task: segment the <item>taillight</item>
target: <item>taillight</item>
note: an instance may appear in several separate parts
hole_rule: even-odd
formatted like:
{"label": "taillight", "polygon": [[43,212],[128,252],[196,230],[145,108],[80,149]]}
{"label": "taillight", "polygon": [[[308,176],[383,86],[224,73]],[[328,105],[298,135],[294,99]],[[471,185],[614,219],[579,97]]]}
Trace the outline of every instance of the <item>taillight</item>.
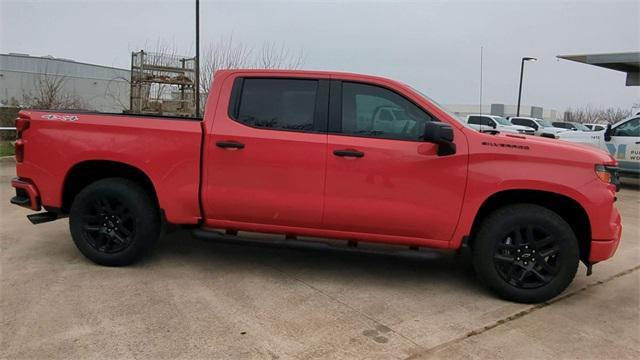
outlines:
{"label": "taillight", "polygon": [[22,162],[24,159],[24,142],[22,139],[18,139],[15,143],[15,156],[16,162]]}
{"label": "taillight", "polygon": [[23,118],[21,117],[16,119],[15,124],[17,135],[17,139],[21,139],[23,131],[24,131],[29,128],[30,122],[28,118]]}
{"label": "taillight", "polygon": [[30,118],[28,114],[19,111],[19,117],[15,120],[16,136],[17,139],[14,146],[15,150],[15,156],[16,162],[22,162],[24,159],[24,153],[25,143],[22,137],[23,133],[29,128],[30,124]]}

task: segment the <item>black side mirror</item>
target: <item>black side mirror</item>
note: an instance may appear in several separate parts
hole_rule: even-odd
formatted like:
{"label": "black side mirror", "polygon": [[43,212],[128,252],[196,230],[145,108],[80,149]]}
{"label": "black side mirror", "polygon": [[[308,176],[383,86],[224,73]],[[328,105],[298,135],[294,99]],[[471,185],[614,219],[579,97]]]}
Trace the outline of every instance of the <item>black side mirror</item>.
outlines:
{"label": "black side mirror", "polygon": [[612,129],[611,124],[608,124],[604,133],[604,140],[607,142],[611,140]]}
{"label": "black side mirror", "polygon": [[495,122],[491,122],[490,125],[491,127],[495,129],[496,127],[497,129],[497,126]]}
{"label": "black side mirror", "polygon": [[455,154],[456,150],[456,144],[452,142],[454,138],[453,129],[449,124],[441,122],[430,121],[425,123],[423,139],[428,142],[434,143],[438,145],[438,156],[443,156]]}

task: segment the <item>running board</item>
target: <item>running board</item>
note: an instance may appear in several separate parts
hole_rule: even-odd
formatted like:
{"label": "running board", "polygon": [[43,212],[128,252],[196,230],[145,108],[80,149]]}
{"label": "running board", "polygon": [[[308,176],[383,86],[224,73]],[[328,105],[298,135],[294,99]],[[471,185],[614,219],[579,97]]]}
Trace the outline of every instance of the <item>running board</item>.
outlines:
{"label": "running board", "polygon": [[298,239],[294,234],[284,234],[284,238],[274,234],[267,239],[260,239],[252,238],[248,236],[236,235],[228,236],[225,230],[202,228],[192,229],[191,233],[194,238],[228,244],[262,247],[318,250],[323,251],[352,252],[369,254],[390,255],[402,255],[411,257],[430,258],[432,259],[441,257],[445,250],[441,249],[419,248],[415,246],[410,246],[392,245],[386,246],[383,244],[367,243],[371,246],[363,245],[366,244],[353,240],[343,241],[333,239],[325,241],[321,239],[316,240]]}
{"label": "running board", "polygon": [[53,221],[58,219],[58,214],[54,212],[40,212],[42,213],[30,214],[32,215],[27,215],[28,220],[33,224],[35,225],[39,224]]}

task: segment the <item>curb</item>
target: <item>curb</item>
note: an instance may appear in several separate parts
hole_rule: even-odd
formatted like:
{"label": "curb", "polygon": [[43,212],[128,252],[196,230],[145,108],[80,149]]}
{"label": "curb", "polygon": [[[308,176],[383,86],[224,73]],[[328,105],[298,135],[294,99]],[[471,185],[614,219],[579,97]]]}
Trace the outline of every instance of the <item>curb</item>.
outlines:
{"label": "curb", "polygon": [[11,162],[15,162],[15,156],[11,155],[9,156],[4,156],[0,157],[0,163]]}

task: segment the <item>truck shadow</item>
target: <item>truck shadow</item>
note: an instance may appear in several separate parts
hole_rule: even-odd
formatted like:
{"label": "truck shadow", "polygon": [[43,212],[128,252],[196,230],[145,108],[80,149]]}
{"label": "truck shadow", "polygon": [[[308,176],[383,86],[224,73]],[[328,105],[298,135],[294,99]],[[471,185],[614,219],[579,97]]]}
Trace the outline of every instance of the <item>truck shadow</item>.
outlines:
{"label": "truck shadow", "polygon": [[326,284],[331,281],[332,286],[348,286],[356,282],[363,286],[382,286],[394,288],[406,288],[443,287],[477,295],[492,296],[480,283],[472,270],[469,257],[451,252],[397,250],[393,252],[383,251],[366,246],[364,250],[354,250],[347,247],[345,242],[332,247],[321,243],[310,246],[306,240],[299,243],[293,240],[283,244],[282,237],[276,235],[265,237],[256,241],[239,241],[233,237],[222,237],[218,240],[204,240],[193,238],[189,232],[181,230],[166,236],[159,240],[152,254],[141,262],[141,266],[178,266],[183,270],[187,267],[192,267],[198,274],[203,272],[213,276],[223,276],[231,272],[249,273],[253,276],[258,270],[264,279],[283,278],[294,281],[319,283]]}

